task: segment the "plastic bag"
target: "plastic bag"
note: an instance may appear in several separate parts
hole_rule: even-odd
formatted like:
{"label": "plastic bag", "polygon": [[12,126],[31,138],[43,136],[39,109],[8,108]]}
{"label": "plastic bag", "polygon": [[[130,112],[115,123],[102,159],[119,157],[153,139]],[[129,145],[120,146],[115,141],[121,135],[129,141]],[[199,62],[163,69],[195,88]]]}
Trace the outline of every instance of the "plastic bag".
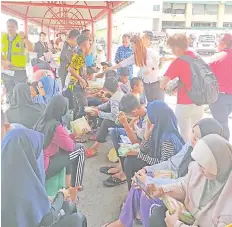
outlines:
{"label": "plastic bag", "polygon": [[117,153],[115,149],[116,148],[112,148],[109,152],[107,156],[109,160],[109,161],[113,162],[117,162],[118,160]]}
{"label": "plastic bag", "polygon": [[185,208],[184,204],[183,204],[175,199],[171,197],[165,195],[161,198],[165,205],[171,215],[174,214],[177,208],[181,208],[181,214],[179,220],[186,224],[191,225],[196,221],[189,211]]}
{"label": "plastic bag", "polygon": [[132,144],[134,145],[130,144],[127,144],[121,143],[120,146],[119,150],[118,148],[119,156],[125,156],[127,152],[128,153],[130,151],[134,151],[138,149],[140,146],[139,144]]}
{"label": "plastic bag", "polygon": [[161,178],[174,179],[178,178],[178,173],[174,171],[164,170],[157,170],[155,171],[153,176],[156,178]]}
{"label": "plastic bag", "polygon": [[71,127],[73,134],[74,132],[75,137],[81,136],[86,134],[91,131],[91,129],[88,123],[88,122],[85,117],[81,117],[83,118],[76,119],[76,120],[71,122]]}

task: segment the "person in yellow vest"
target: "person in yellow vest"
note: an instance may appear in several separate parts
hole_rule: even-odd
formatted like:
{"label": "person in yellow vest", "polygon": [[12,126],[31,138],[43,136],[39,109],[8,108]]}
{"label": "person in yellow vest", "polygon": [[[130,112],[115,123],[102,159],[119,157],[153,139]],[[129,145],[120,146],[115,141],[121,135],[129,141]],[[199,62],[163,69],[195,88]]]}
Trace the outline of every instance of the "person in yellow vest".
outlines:
{"label": "person in yellow vest", "polygon": [[10,18],[7,22],[7,33],[3,35],[2,34],[1,47],[1,65],[2,69],[14,71],[13,77],[7,74],[2,73],[2,77],[3,83],[6,89],[7,94],[11,94],[15,85],[19,83],[26,83],[27,79],[26,69],[27,57],[27,51],[29,52],[33,52],[33,48],[32,44],[28,39],[26,35],[22,32],[17,33],[18,28],[18,24],[16,20]]}

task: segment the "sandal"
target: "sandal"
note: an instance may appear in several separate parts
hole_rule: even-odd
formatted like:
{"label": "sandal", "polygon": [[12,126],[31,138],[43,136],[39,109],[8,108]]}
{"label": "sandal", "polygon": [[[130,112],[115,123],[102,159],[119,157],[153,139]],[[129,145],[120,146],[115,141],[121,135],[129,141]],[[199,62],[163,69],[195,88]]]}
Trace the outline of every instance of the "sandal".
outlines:
{"label": "sandal", "polygon": [[113,173],[109,173],[108,171],[112,168],[116,168],[112,166],[109,167],[101,167],[99,170],[100,172],[108,175],[113,175]]}
{"label": "sandal", "polygon": [[103,182],[104,186],[109,187],[113,187],[118,186],[127,182],[127,180],[123,180],[122,182],[122,180],[111,176],[111,177],[104,181]]}
{"label": "sandal", "polygon": [[87,158],[91,158],[97,156],[99,152],[95,152],[94,154],[90,148],[88,150],[87,148],[85,154]]}

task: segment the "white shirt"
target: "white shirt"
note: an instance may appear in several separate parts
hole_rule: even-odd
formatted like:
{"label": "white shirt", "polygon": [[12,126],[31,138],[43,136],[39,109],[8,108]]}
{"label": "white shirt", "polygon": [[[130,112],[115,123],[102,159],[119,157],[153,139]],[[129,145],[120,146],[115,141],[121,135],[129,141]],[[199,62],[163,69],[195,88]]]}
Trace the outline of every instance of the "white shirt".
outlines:
{"label": "white shirt", "polygon": [[[147,66],[140,67],[142,75],[142,79],[144,83],[148,84],[156,82],[159,80],[159,57],[158,52],[153,49],[149,48],[147,48],[146,65]],[[132,64],[136,64],[135,63],[134,55],[133,55],[119,63],[120,68],[121,67],[125,67]]]}

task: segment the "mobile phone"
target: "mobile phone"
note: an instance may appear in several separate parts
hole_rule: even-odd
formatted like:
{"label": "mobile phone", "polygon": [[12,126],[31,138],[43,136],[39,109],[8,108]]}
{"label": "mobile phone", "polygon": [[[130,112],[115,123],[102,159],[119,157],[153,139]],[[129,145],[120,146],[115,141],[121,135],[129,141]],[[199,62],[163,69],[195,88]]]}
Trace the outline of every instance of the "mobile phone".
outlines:
{"label": "mobile phone", "polygon": [[143,192],[144,190],[144,192],[149,198],[153,200],[151,193],[145,184],[140,180],[139,179],[136,175],[135,177],[136,181],[136,183],[140,188]]}

